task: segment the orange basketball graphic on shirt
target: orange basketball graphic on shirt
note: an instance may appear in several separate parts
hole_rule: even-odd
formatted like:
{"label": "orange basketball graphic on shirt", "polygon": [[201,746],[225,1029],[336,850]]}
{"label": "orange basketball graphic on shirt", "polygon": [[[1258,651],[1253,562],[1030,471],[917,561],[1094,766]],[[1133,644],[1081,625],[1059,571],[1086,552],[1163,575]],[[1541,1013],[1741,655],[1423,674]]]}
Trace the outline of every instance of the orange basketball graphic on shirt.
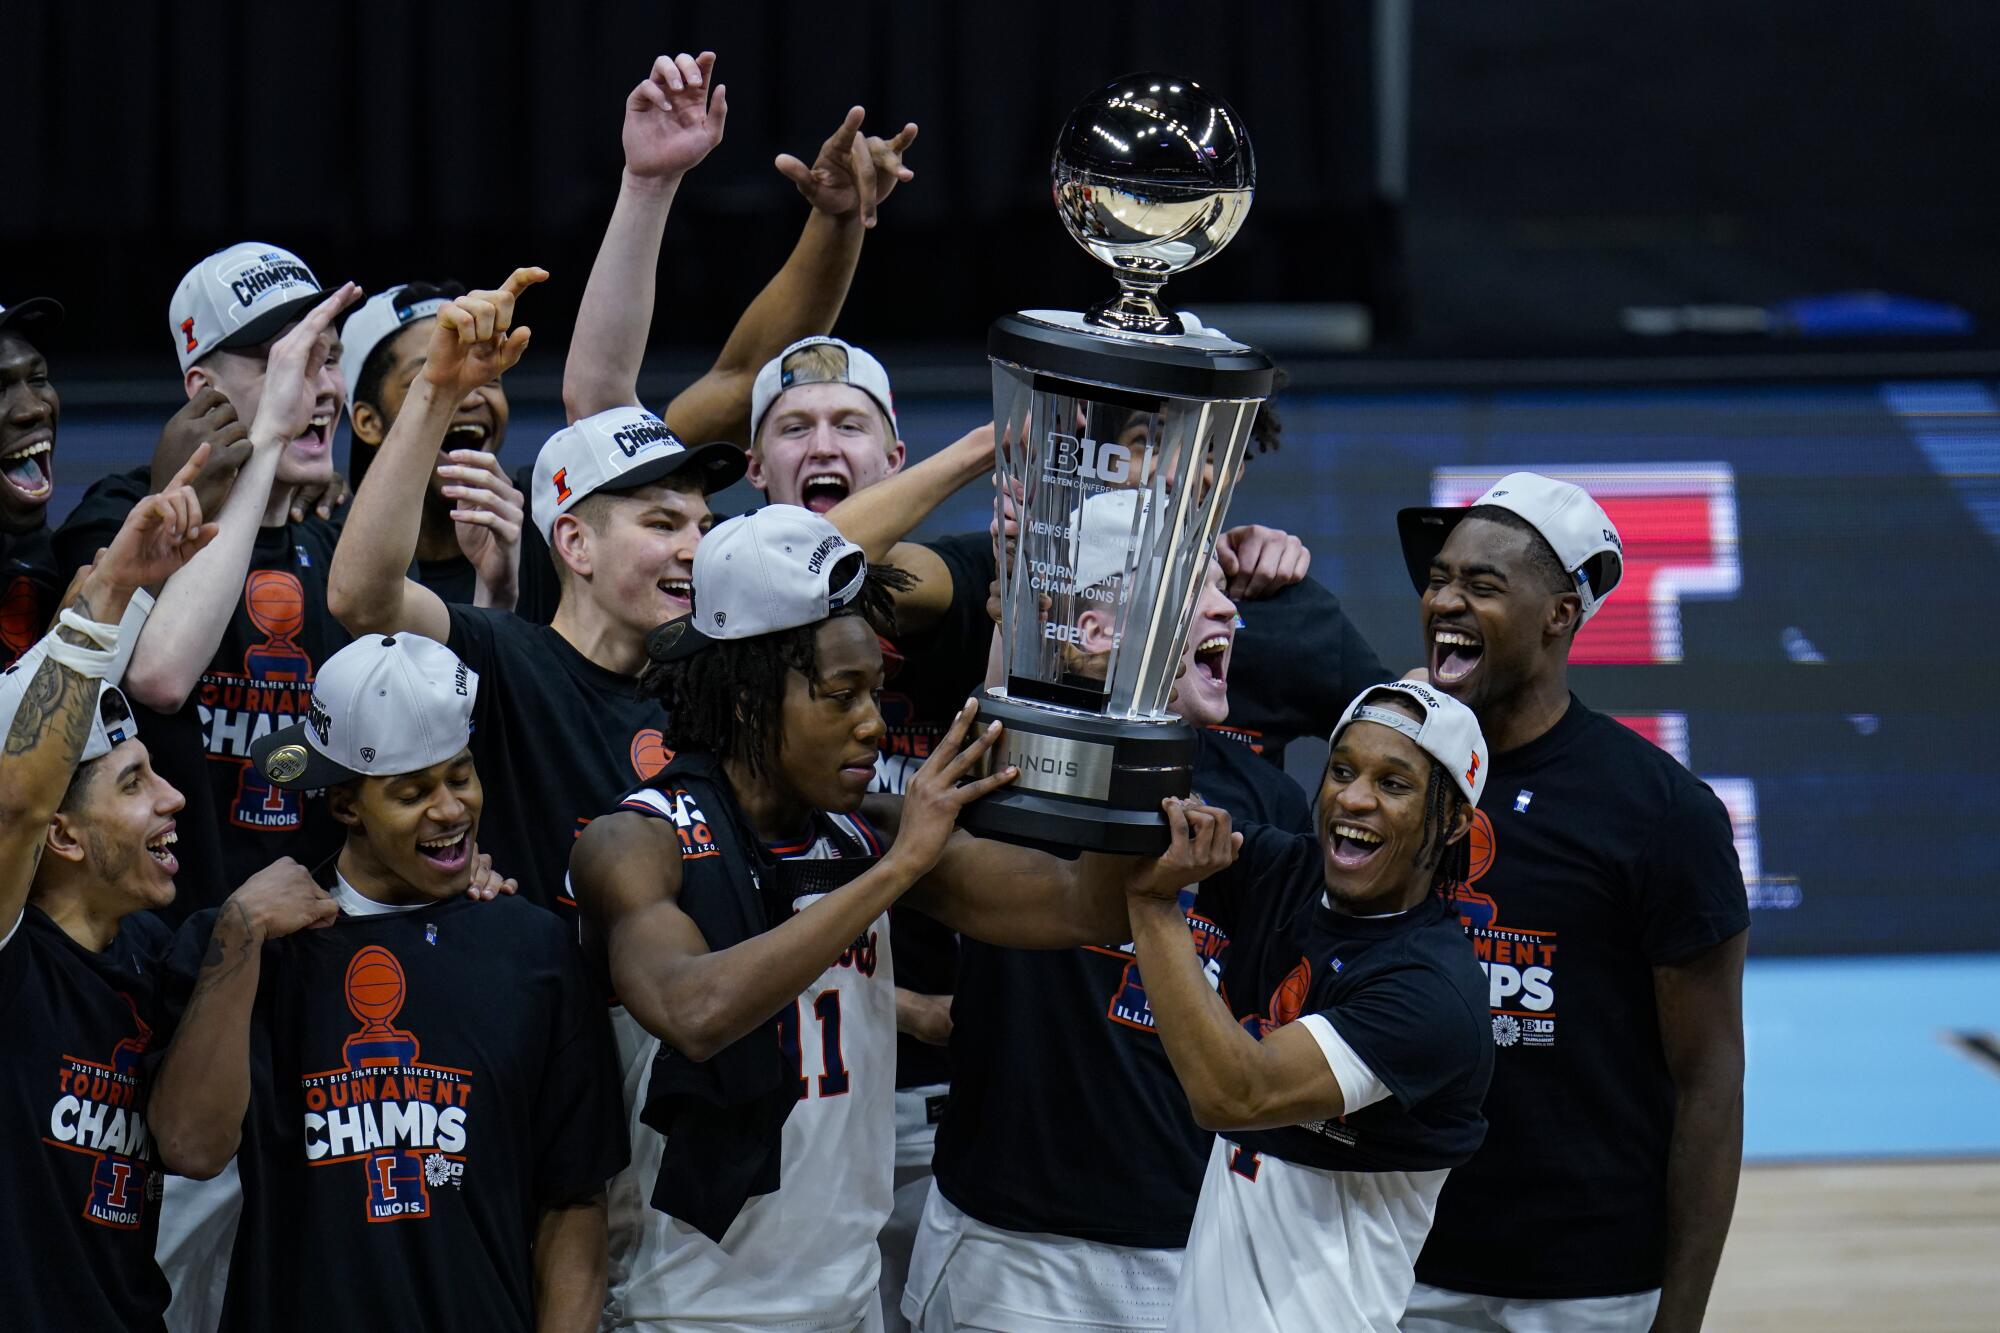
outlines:
{"label": "orange basketball graphic on shirt", "polygon": [[662,734],[658,729],[648,728],[635,733],[631,743],[630,760],[634,771],[641,780],[650,780],[663,770],[673,757],[672,751],[666,747]]}
{"label": "orange basketball graphic on shirt", "polygon": [[1475,883],[1487,873],[1494,861],[1495,845],[1492,822],[1484,811],[1475,809],[1467,836],[1469,856],[1469,869],[1466,884]]}
{"label": "orange basketball graphic on shirt", "polygon": [[247,612],[254,625],[264,633],[275,638],[293,638],[304,626],[304,595],[297,575],[284,571],[261,570],[250,573],[245,584],[244,600]]}
{"label": "orange basketball graphic on shirt", "polygon": [[1310,983],[1311,970],[1309,962],[1302,957],[1299,962],[1285,977],[1274,991],[1267,1009],[1270,1026],[1276,1027],[1295,1021],[1303,1011]]}
{"label": "orange basketball graphic on shirt", "polygon": [[345,978],[346,1001],[351,1012],[369,1028],[379,1028],[393,1019],[402,1006],[406,989],[404,972],[395,955],[380,946],[370,945],[359,950],[350,961]]}
{"label": "orange basketball graphic on shirt", "polygon": [[0,596],[0,645],[8,659],[18,656],[34,644],[43,634],[37,583],[25,576],[17,576]]}

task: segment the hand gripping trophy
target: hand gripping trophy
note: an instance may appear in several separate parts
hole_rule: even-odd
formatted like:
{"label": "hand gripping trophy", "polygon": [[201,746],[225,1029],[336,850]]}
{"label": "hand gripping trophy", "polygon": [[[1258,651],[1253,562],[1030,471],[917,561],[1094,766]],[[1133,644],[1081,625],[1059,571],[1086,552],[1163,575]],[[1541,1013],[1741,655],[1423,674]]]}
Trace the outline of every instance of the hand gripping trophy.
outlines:
{"label": "hand gripping trophy", "polygon": [[1010,538],[999,564],[1003,682],[985,692],[981,716],[1004,722],[1004,740],[987,758],[1020,768],[1018,780],[967,809],[961,823],[975,833],[1015,841],[1121,853],[1157,852],[1168,843],[1161,798],[1189,795],[1195,744],[1193,731],[1167,711],[1194,603],[1242,461],[1253,420],[1273,381],[1269,357],[1157,304],[1167,277],[1208,260],[1229,242],[1247,214],[1255,181],[1250,142],[1231,107],[1189,80],[1142,73],[1118,80],[1080,104],[1059,135],[1052,168],[1056,207],[1073,237],[1118,278],[1119,295],[1085,313],[1033,309],[1000,318],[989,330],[996,426],[996,510]]}

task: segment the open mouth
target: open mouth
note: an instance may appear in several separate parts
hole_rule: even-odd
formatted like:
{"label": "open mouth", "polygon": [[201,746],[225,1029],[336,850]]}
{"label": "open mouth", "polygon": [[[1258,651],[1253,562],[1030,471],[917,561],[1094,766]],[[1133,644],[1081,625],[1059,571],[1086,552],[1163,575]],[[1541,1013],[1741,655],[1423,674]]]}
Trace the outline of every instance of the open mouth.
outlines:
{"label": "open mouth", "polygon": [[491,432],[489,424],[478,421],[459,421],[453,423],[447,431],[443,446],[446,451],[465,449],[491,452],[490,440]]}
{"label": "open mouth", "polygon": [[178,860],[171,848],[178,841],[175,826],[171,824],[144,844],[147,852],[170,878],[178,872]]}
{"label": "open mouth", "polygon": [[467,865],[471,848],[470,829],[446,837],[418,842],[417,847],[420,855],[437,870],[448,873],[462,870]]}
{"label": "open mouth", "polygon": [[687,610],[692,610],[692,582],[689,578],[667,577],[659,580],[656,585],[663,595]]}
{"label": "open mouth", "polygon": [[323,407],[316,411],[310,421],[306,432],[293,441],[291,447],[294,451],[309,454],[330,453],[336,414],[332,409]]}
{"label": "open mouth", "polygon": [[1429,668],[1432,682],[1445,688],[1461,682],[1475,669],[1483,653],[1484,643],[1473,633],[1457,627],[1438,626],[1432,630]]}
{"label": "open mouth", "polygon": [[1218,686],[1226,683],[1228,659],[1232,639],[1226,634],[1215,634],[1197,644],[1193,658],[1193,664],[1196,675]]}
{"label": "open mouth", "polygon": [[835,473],[819,473],[806,476],[801,487],[801,504],[816,513],[824,514],[848,497],[851,491],[850,483],[845,477]]}
{"label": "open mouth", "polygon": [[53,490],[50,468],[53,444],[47,432],[38,432],[29,442],[0,458],[0,472],[10,490],[24,502],[35,503],[46,502]]}
{"label": "open mouth", "polygon": [[1343,869],[1356,869],[1364,865],[1380,852],[1383,842],[1381,835],[1352,824],[1336,823],[1331,827],[1332,861]]}

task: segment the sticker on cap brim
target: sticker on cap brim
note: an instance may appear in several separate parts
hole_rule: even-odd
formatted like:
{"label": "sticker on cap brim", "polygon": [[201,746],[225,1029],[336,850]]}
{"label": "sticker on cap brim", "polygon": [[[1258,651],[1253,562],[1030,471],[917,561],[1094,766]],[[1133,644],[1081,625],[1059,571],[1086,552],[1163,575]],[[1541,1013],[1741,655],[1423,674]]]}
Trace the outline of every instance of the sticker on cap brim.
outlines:
{"label": "sticker on cap brim", "polygon": [[309,753],[305,746],[294,743],[279,747],[268,755],[263,766],[265,776],[275,782],[283,783],[295,780],[305,774],[309,761]]}

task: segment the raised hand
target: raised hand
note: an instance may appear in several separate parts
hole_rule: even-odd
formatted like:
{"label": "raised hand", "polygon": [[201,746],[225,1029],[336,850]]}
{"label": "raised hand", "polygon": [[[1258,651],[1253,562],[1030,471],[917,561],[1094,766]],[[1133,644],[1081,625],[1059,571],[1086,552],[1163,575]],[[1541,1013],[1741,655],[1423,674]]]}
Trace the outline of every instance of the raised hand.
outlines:
{"label": "raised hand", "polygon": [[94,563],[96,571],[116,586],[131,589],[161,585],[219,533],[217,524],[203,522],[201,504],[192,483],[208,460],[212,447],[205,441],[199,444],[160,493],[143,498],[129,513],[109,546]]}
{"label": "raised hand", "polygon": [[1254,600],[1264,598],[1305,578],[1310,565],[1310,552],[1298,537],[1277,529],[1255,525],[1244,525],[1226,531],[1218,538],[1215,553],[1227,580],[1226,591],[1233,600]]}
{"label": "raised hand", "polygon": [[927,760],[905,789],[898,832],[889,855],[909,858],[921,875],[935,865],[952,833],[961,810],[972,801],[1011,782],[1019,773],[1011,764],[985,777],[969,781],[982,756],[999,740],[1003,730],[996,720],[967,745],[966,740],[978,710],[976,699],[969,699]]}
{"label": "raised hand", "polygon": [[526,350],[532,333],[527,326],[512,327],[516,301],[528,288],[549,278],[547,271],[538,267],[517,268],[499,289],[468,292],[440,308],[430,341],[422,378],[435,389],[443,401],[452,403],[494,380],[515,365]]}
{"label": "raised hand", "polygon": [[627,174],[644,180],[676,180],[700,162],[723,138],[727,112],[725,86],[716,83],[710,92],[710,77],[717,56],[711,51],[697,55],[658,56],[649,75],[628,94],[621,137]]}
{"label": "raised hand", "polygon": [[1194,801],[1168,797],[1161,802],[1170,830],[1170,847],[1158,859],[1139,863],[1125,881],[1127,897],[1177,901],[1182,888],[1199,883],[1233,864],[1244,838],[1232,830],[1228,811]]}
{"label": "raised hand", "polygon": [[441,493],[453,503],[452,517],[459,546],[487,588],[497,590],[515,588],[518,575],[519,548],[526,500],[503,471],[495,456],[483,450],[451,450],[448,463],[439,466],[436,473],[445,483]]}
{"label": "raised hand", "polygon": [[245,931],[253,940],[280,939],[302,930],[332,925],[340,912],[332,897],[298,863],[287,856],[256,873],[230,896],[218,917],[218,931],[227,923]]}
{"label": "raised hand", "polygon": [[465,892],[467,896],[478,901],[489,901],[503,894],[511,896],[517,892],[519,884],[516,880],[502,876],[494,871],[491,855],[476,851],[472,877]]}
{"label": "raised hand", "polygon": [[899,183],[913,179],[914,173],[902,160],[918,134],[918,126],[912,121],[890,140],[860,134],[865,108],[853,106],[837,129],[823,144],[811,167],[788,153],[776,157],[774,166],[792,182],[815,209],[838,218],[859,215],[864,226],[873,227],[877,220],[877,207]]}
{"label": "raised hand", "polygon": [[314,307],[298,324],[273,344],[269,353],[262,395],[252,435],[286,445],[306,431],[317,399],[317,380],[338,338],[332,324],[338,314],[362,295],[358,284],[346,283]]}
{"label": "raised hand", "polygon": [[154,492],[164,491],[198,446],[205,441],[212,446],[205,462],[191,482],[204,514],[218,513],[241,467],[250,458],[249,424],[240,420],[235,407],[225,394],[212,386],[204,386],[169,419],[161,433],[151,459],[151,487]]}

